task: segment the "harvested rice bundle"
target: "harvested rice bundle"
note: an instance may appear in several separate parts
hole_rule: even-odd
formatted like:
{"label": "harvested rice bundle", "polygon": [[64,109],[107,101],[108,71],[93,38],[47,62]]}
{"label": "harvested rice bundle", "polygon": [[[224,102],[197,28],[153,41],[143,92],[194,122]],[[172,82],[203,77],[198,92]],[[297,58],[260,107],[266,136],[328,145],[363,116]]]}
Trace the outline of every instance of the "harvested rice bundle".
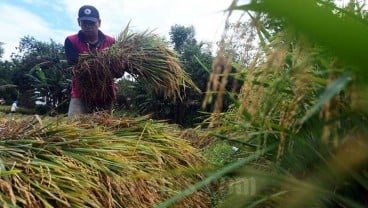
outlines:
{"label": "harvested rice bundle", "polygon": [[114,77],[113,77],[110,69],[110,65],[104,54],[107,51],[101,52],[94,51],[87,54],[80,55],[79,62],[77,66],[73,68],[73,74],[77,80],[78,87],[83,101],[91,106],[102,107],[110,103],[114,100],[114,96],[113,92],[112,87],[114,87]]}
{"label": "harvested rice bundle", "polygon": [[[81,207],[110,208],[121,207],[134,208],[138,207],[147,208],[155,206],[202,179],[197,171],[205,164],[198,150],[189,145],[187,141],[180,138],[181,131],[177,126],[151,120],[147,117],[129,118],[112,118],[104,114],[83,116],[78,120],[72,122],[60,120],[39,121],[33,118],[22,120],[12,120],[0,119],[0,159],[1,163],[0,186],[0,207]],[[207,192],[202,189],[177,202],[173,207],[192,207],[199,208],[210,207],[210,198]],[[16,136],[12,133],[14,129],[21,129],[22,133]]]}
{"label": "harvested rice bundle", "polygon": [[78,80],[81,97],[86,103],[95,105],[111,102],[113,96],[111,89],[115,78],[122,77],[126,71],[135,78],[141,80],[158,92],[163,93],[165,97],[182,98],[181,92],[182,86],[188,85],[195,86],[185,71],[181,68],[179,60],[176,53],[167,46],[169,45],[156,35],[151,32],[133,33],[129,33],[127,26],[118,36],[114,45],[109,49],[102,51],[95,51],[88,54],[81,55],[79,62],[74,69],[74,75]]}

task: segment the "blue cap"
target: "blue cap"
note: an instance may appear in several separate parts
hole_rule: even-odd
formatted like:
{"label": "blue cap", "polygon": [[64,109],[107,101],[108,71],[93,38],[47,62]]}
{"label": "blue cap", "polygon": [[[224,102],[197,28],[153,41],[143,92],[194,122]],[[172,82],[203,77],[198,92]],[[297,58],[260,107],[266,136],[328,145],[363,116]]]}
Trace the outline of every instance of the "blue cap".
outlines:
{"label": "blue cap", "polygon": [[79,9],[78,18],[79,21],[86,20],[96,22],[100,21],[98,20],[100,19],[98,10],[93,6],[89,5],[84,5]]}

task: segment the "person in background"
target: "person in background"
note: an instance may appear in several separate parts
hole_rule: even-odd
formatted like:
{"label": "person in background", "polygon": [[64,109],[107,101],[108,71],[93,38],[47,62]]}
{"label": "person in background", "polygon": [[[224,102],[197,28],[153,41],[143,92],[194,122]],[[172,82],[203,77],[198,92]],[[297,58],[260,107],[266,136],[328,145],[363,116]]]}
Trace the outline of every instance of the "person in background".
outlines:
{"label": "person in background", "polygon": [[18,108],[17,103],[17,101],[14,101],[11,107],[11,113],[15,113],[17,108]]}
{"label": "person in background", "polygon": [[4,104],[5,103],[5,99],[4,98],[0,98],[0,105]]}
{"label": "person in background", "polygon": [[[81,29],[78,33],[68,36],[65,40],[64,46],[67,62],[70,67],[75,66],[78,62],[79,55],[83,53],[87,53],[93,50],[100,50],[107,49],[115,43],[115,39],[113,37],[106,35],[99,30],[101,23],[99,12],[94,6],[88,5],[84,5],[79,9],[78,16],[78,23]],[[94,106],[88,106],[81,100],[76,78],[72,78],[71,100],[70,101],[68,113],[69,117],[74,115],[81,114],[90,113],[94,111]],[[108,110],[110,113],[112,108],[113,103],[111,105],[105,106],[103,110]],[[116,86],[111,86],[112,93],[116,95]]]}

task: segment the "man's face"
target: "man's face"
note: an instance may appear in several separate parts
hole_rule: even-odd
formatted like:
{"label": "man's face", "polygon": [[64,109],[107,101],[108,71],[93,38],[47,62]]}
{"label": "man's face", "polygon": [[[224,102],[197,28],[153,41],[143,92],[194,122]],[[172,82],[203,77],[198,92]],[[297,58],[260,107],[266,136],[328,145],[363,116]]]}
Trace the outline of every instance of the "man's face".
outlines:
{"label": "man's face", "polygon": [[90,35],[95,34],[98,32],[99,26],[100,25],[99,22],[95,22],[87,20],[81,20],[79,23],[82,30],[86,35]]}

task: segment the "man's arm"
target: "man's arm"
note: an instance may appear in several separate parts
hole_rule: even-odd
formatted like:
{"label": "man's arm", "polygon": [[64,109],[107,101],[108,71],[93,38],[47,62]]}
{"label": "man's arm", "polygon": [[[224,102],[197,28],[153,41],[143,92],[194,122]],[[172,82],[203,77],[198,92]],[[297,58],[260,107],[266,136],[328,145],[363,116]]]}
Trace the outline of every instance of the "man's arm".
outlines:
{"label": "man's arm", "polygon": [[70,38],[66,38],[65,41],[64,45],[65,53],[68,65],[71,66],[76,65],[78,62],[79,53],[78,52],[75,48],[72,43],[69,39]]}

